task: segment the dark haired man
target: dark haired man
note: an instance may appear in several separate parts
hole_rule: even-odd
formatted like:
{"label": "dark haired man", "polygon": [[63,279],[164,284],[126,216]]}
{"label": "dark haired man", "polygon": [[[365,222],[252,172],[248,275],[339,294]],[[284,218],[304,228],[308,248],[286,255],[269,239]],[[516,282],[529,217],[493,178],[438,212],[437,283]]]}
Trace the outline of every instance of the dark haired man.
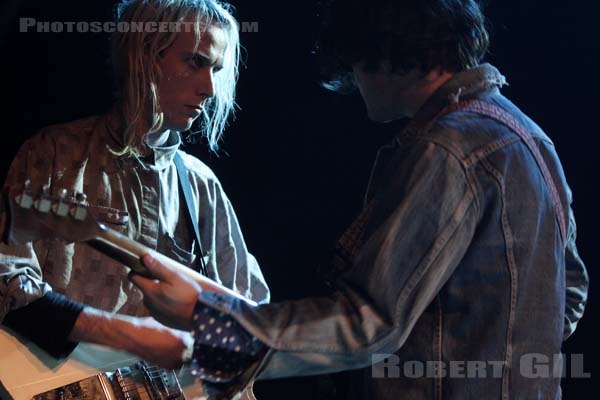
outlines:
{"label": "dark haired man", "polygon": [[499,92],[506,80],[493,65],[479,64],[489,43],[480,7],[474,0],[346,0],[334,2],[320,45],[335,76],[327,86],[341,90],[352,84],[359,88],[371,119],[382,122],[408,117],[411,123],[379,152],[366,195],[364,209],[339,241],[335,265],[339,274],[337,290],[329,296],[251,307],[223,296],[198,293],[194,286],[148,257],[145,263],[163,280],[162,284],[135,277],[153,313],[163,321],[180,313],[175,323],[180,328],[198,327],[191,320],[194,307],[213,304],[216,309],[229,314],[269,350],[261,377],[268,378],[354,370],[348,397],[366,399],[560,398],[559,375],[554,373],[543,376],[529,374],[532,354],[551,361],[560,354],[561,344],[572,333],[583,312],[588,286],[587,273],[575,247],[575,223],[570,206],[571,194],[552,143],[539,127]]}

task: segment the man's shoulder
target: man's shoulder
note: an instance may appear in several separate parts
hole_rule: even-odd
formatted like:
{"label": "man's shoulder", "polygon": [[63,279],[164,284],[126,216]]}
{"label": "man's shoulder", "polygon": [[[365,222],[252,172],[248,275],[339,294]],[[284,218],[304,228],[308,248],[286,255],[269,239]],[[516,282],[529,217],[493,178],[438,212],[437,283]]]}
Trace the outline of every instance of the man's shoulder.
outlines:
{"label": "man's shoulder", "polygon": [[[509,126],[498,119],[477,113],[458,109],[458,110],[444,115],[435,121],[426,132],[421,135],[421,139],[437,143],[448,149],[459,158],[464,159],[472,158],[475,152],[480,155],[485,154],[489,155],[497,151],[505,151],[514,143],[520,142],[520,138]],[[533,137],[552,145],[551,141],[537,124],[511,102],[502,96],[495,96],[492,98],[483,100],[493,104],[503,110],[526,129]]]}
{"label": "man's shoulder", "polygon": [[208,182],[214,182],[218,183],[218,179],[210,167],[196,157],[180,149],[176,151],[180,156],[185,166],[187,171],[197,179],[201,181]]}
{"label": "man's shoulder", "polygon": [[99,116],[91,116],[67,122],[58,123],[46,126],[37,131],[26,143],[30,146],[38,147],[40,146],[44,147],[50,145],[55,146],[59,144],[70,145],[74,145],[84,140],[91,135],[94,127],[98,121]]}

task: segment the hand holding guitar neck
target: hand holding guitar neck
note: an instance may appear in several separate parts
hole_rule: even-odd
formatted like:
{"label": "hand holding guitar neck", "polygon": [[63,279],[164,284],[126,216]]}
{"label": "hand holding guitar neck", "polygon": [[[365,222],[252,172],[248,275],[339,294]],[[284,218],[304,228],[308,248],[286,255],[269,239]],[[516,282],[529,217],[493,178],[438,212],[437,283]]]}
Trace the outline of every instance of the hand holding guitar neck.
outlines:
{"label": "hand holding guitar neck", "polygon": [[164,265],[151,255],[147,254],[142,257],[143,263],[156,279],[146,278],[140,275],[132,274],[129,279],[144,293],[144,303],[153,316],[161,323],[174,328],[187,331],[191,330],[191,318],[200,293],[202,289],[196,282],[184,275],[180,274]]}

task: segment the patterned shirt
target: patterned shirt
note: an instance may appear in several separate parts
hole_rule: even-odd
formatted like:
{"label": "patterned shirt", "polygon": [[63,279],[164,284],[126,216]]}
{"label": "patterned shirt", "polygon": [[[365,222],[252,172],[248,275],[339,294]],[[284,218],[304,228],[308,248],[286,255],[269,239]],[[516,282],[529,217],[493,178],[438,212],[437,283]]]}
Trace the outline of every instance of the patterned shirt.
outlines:
{"label": "patterned shirt", "polygon": [[199,301],[196,305],[192,321],[193,325],[192,336],[195,340],[193,354],[191,362],[191,373],[204,381],[215,383],[226,383],[232,381],[243,373],[245,369],[260,358],[268,348],[256,338],[251,335],[230,316],[205,305]]}
{"label": "patterned shirt", "polygon": [[[180,137],[173,132],[163,147],[154,148],[149,158],[118,157],[109,150],[121,148],[103,115],[45,128],[25,143],[12,163],[5,186],[19,187],[29,178],[34,191],[47,184],[51,195],[57,195],[64,187],[70,196],[83,191],[91,209],[99,221],[141,243],[186,265],[195,264],[193,235],[187,224],[185,204],[179,196],[176,168],[173,162],[174,153],[179,152],[188,171],[194,205],[198,211],[198,223],[209,277],[259,303],[268,302],[269,292],[255,258],[248,252],[233,208],[220,183],[211,170],[199,160],[179,150]],[[141,316],[149,315],[141,300],[142,295],[127,278],[128,268],[82,243],[67,243],[54,237],[19,246],[0,245],[0,322],[11,310],[20,309],[51,292],[60,293],[73,300],[108,311]],[[3,213],[1,223],[5,226]]]}

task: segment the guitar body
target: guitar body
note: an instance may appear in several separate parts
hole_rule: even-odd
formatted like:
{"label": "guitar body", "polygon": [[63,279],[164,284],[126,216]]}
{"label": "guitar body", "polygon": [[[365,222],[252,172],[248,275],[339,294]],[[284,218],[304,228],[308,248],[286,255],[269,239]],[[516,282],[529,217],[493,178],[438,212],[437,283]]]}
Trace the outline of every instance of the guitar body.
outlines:
{"label": "guitar body", "polygon": [[14,400],[29,400],[35,395],[91,376],[103,371],[113,371],[117,368],[130,365],[137,361],[132,355],[103,347],[87,344],[80,344],[67,360],[59,362],[31,342],[22,341],[3,328],[0,332],[0,379],[5,389]]}
{"label": "guitar body", "polygon": [[[112,373],[118,368],[125,368],[140,360],[128,353],[111,349],[103,346],[83,343],[79,344],[68,359],[59,361],[50,356],[33,343],[20,340],[5,328],[0,328],[0,381],[6,394],[0,390],[0,400],[31,400],[35,395],[106,372]],[[186,367],[176,372],[176,374],[186,399],[209,399],[200,380],[195,380]],[[241,395],[240,400],[256,400],[251,385]],[[150,394],[139,398],[152,400]],[[100,400],[100,398],[86,399],[84,400]]]}

